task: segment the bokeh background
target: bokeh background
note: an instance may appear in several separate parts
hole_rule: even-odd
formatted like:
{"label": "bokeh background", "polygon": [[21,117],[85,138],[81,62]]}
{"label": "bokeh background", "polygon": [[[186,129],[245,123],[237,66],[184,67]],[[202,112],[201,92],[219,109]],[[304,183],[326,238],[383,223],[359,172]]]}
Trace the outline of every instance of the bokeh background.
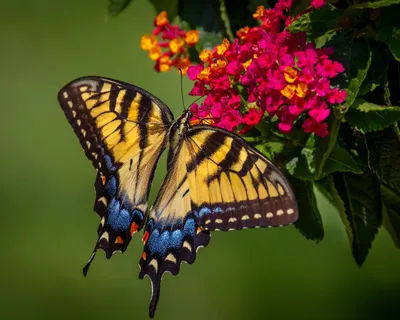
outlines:
{"label": "bokeh background", "polygon": [[[137,276],[141,246],[140,235],[135,237],[126,253],[106,260],[103,252],[99,252],[86,279],[82,274],[82,268],[89,256],[97,238],[98,217],[93,211],[95,171],[85,157],[56,100],[57,91],[67,82],[83,75],[101,75],[126,81],[142,86],[166,102],[177,116],[182,110],[179,73],[156,74],[146,53],[139,49],[140,36],[151,31],[155,12],[147,1],[137,0],[120,16],[109,21],[105,17],[106,1],[86,0],[55,1],[51,0],[3,1],[0,12],[0,65],[1,131],[0,199],[1,203],[0,310],[0,319],[146,319],[151,290],[149,280],[140,281]],[[400,295],[400,256],[384,229],[380,231],[365,264],[360,270],[352,259],[346,235],[337,212],[320,194],[318,200],[326,227],[324,240],[318,244],[305,240],[294,227],[223,233],[214,233],[209,247],[200,251],[196,264],[184,265],[177,277],[165,275],[156,319],[398,319]],[[165,162],[161,162],[153,187],[153,198],[165,172]],[[190,82],[183,80],[186,106],[194,100],[185,94],[190,90]]]}

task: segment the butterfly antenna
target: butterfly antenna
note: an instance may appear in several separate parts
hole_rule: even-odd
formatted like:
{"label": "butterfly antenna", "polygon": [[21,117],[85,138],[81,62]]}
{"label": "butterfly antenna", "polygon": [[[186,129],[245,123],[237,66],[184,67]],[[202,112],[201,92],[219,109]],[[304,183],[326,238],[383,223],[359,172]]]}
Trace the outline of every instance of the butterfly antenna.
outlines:
{"label": "butterfly antenna", "polygon": [[178,68],[179,71],[181,76],[180,79],[181,92],[181,96],[182,104],[185,111],[186,109],[184,101],[183,88],[183,72],[181,68]]}

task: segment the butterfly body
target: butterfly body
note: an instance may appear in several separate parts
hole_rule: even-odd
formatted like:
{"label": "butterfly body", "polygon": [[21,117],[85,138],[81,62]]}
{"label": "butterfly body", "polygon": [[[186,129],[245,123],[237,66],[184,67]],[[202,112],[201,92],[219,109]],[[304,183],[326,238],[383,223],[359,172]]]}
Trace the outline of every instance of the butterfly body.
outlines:
{"label": "butterfly body", "polygon": [[[106,252],[106,257],[110,258],[114,252],[125,251],[133,235],[143,227],[144,248],[140,261],[140,278],[150,276],[153,292],[150,304],[150,317],[154,316],[159,295],[162,275],[167,271],[175,275],[179,273],[181,262],[194,263],[198,249],[208,245],[211,231],[223,231],[286,225],[296,221],[298,214],[297,204],[291,187],[284,175],[264,156],[238,136],[225,130],[205,125],[190,125],[191,111],[185,111],[175,122],[169,108],[161,101],[141,88],[115,80],[96,77],[85,77],[71,82],[61,89],[58,98],[66,116],[78,137],[85,152],[98,172],[95,184],[96,195],[95,210],[101,217],[95,248],[84,270],[85,275],[99,247]],[[148,208],[147,200],[156,165],[161,154],[168,145],[167,174],[152,207]]]}

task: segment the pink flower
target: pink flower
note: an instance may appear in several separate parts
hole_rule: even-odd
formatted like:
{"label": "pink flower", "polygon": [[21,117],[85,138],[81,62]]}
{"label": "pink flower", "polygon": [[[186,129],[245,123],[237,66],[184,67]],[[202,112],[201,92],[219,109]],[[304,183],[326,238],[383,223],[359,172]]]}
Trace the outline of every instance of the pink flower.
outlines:
{"label": "pink flower", "polygon": [[316,69],[319,75],[323,77],[327,77],[332,78],[336,77],[338,74],[344,72],[344,68],[343,65],[336,61],[333,61],[329,59],[325,59],[321,61],[323,62],[316,65]]}
{"label": "pink flower", "polygon": [[325,0],[312,0],[311,2],[311,6],[317,9],[323,7],[325,4]]}
{"label": "pink flower", "polygon": [[325,123],[320,123],[316,122],[313,118],[309,118],[305,120],[302,126],[304,130],[304,132],[308,133],[312,133],[313,132],[317,135],[324,138],[325,137],[328,135],[328,125]]}
{"label": "pink flower", "polygon": [[321,79],[321,80],[315,83],[314,84],[314,89],[317,95],[323,97],[327,94],[328,91],[330,91],[330,82],[325,79]]}
{"label": "pink flower", "polygon": [[248,125],[253,126],[259,123],[262,117],[263,113],[259,111],[258,112],[255,108],[251,108],[246,115],[243,116],[243,122]]}
{"label": "pink flower", "polygon": [[336,104],[334,103],[340,104],[344,102],[346,97],[346,91],[344,90],[340,90],[337,88],[333,88],[335,89],[330,90],[327,95],[327,101],[331,104]]}
{"label": "pink flower", "polygon": [[200,72],[204,69],[204,66],[201,64],[197,64],[199,65],[193,65],[188,68],[187,73],[188,76],[190,80],[194,81],[197,77]]}

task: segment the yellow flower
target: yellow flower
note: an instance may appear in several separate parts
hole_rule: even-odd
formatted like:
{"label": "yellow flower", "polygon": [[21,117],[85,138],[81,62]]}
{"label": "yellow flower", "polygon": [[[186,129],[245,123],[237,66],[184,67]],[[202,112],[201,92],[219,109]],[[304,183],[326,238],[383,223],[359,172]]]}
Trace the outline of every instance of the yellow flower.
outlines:
{"label": "yellow flower", "polygon": [[303,98],[305,97],[308,90],[308,87],[306,83],[302,82],[298,83],[298,84],[296,88],[296,93],[298,97]]}
{"label": "yellow flower", "polygon": [[258,6],[255,13],[253,14],[253,18],[257,19],[261,19],[262,18],[265,11],[265,10],[264,6],[260,5],[262,6]]}
{"label": "yellow flower", "polygon": [[199,31],[197,30],[191,30],[186,33],[186,35],[185,40],[188,45],[191,46],[195,44],[199,41]]}
{"label": "yellow flower", "polygon": [[171,40],[169,44],[170,49],[173,53],[177,53],[182,47],[184,45],[184,41],[182,39],[176,38],[172,40]]}
{"label": "yellow flower", "polygon": [[230,44],[228,40],[226,39],[224,39],[221,45],[217,46],[217,54],[219,55],[223,55],[226,51],[228,48]]}
{"label": "yellow flower", "polygon": [[198,74],[197,78],[200,80],[204,80],[208,79],[211,72],[211,71],[210,67],[208,67],[204,69]]}
{"label": "yellow flower", "polygon": [[202,62],[206,62],[212,59],[213,56],[212,51],[204,49],[200,52],[199,57]]}
{"label": "yellow flower", "polygon": [[146,51],[151,49],[157,45],[157,40],[156,36],[152,35],[148,35],[146,34],[141,37],[140,45],[141,49],[146,50]]}
{"label": "yellow flower", "polygon": [[149,51],[149,58],[154,61],[159,59],[161,55],[162,52],[160,47],[156,46],[152,48]]}
{"label": "yellow flower", "polygon": [[171,61],[169,57],[167,56],[163,56],[160,58],[159,67],[160,72],[165,72],[170,70],[171,68]]}
{"label": "yellow flower", "polygon": [[284,70],[284,76],[285,80],[289,83],[293,83],[298,77],[298,71],[295,69],[289,66],[287,66]]}
{"label": "yellow flower", "polygon": [[243,65],[244,69],[247,70],[247,69],[252,62],[252,59],[247,60],[244,64],[243,62]]}
{"label": "yellow flower", "polygon": [[167,17],[167,12],[165,11],[163,11],[159,13],[155,19],[155,25],[159,27],[163,26],[169,23],[169,21]]}
{"label": "yellow flower", "polygon": [[291,99],[293,97],[296,90],[296,85],[290,84],[285,87],[285,88],[280,91],[283,96],[289,99]]}

